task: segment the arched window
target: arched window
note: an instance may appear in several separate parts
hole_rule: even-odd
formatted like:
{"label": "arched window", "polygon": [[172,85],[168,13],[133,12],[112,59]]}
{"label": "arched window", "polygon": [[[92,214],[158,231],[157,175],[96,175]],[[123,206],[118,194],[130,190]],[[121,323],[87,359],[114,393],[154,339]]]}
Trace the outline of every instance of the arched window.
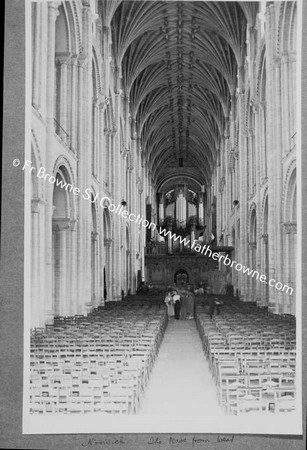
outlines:
{"label": "arched window", "polygon": [[255,244],[257,243],[257,222],[256,211],[257,210],[253,209],[251,214],[250,225],[250,243]]}
{"label": "arched window", "polygon": [[297,219],[297,192],[296,173],[296,169],[294,169],[291,174],[288,185],[286,198],[285,213],[285,222],[296,223]]}

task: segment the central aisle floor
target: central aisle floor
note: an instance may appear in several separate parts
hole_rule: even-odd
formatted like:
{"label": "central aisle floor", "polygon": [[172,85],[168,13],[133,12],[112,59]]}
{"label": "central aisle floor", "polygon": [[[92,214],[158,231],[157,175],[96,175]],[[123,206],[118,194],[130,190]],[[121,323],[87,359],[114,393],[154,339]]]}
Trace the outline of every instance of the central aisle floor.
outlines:
{"label": "central aisle floor", "polygon": [[140,406],[139,415],[174,415],[178,416],[195,415],[209,415],[224,416],[224,412],[218,403],[216,392],[215,382],[211,375],[208,363],[203,352],[200,337],[194,320],[179,321],[172,319],[168,324],[162,343]]}

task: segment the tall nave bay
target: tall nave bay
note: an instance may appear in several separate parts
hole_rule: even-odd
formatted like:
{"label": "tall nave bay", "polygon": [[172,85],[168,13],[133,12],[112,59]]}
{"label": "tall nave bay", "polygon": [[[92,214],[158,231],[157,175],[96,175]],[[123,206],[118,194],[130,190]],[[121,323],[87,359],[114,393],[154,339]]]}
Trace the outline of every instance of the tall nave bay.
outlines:
{"label": "tall nave bay", "polygon": [[[103,196],[101,197],[99,192],[95,193],[91,188],[86,188],[82,196],[83,199],[92,203],[99,203],[101,208],[107,208],[111,213],[117,214],[121,216],[125,219],[129,219],[129,221],[134,222],[138,225],[140,224],[144,227],[154,230],[156,229],[156,224],[149,221],[139,214],[130,213],[126,208],[125,202],[118,203],[117,206],[113,204],[111,199],[107,196]],[[70,183],[68,183],[57,176],[52,175],[46,172],[46,168],[42,167],[41,166],[37,172],[36,177],[55,185],[75,195],[81,195],[81,189],[77,187]],[[25,170],[27,166],[29,168],[28,172],[30,173],[37,170],[36,167],[32,166],[32,161],[26,160],[23,166],[22,170]]]}
{"label": "tall nave bay", "polygon": [[149,221],[139,214],[130,213],[126,208],[126,206],[124,202],[119,203],[117,206],[112,203],[110,197],[104,196],[99,200],[99,193],[94,194],[91,188],[87,188],[82,196],[86,200],[90,201],[91,203],[95,203],[99,201],[99,204],[102,208],[107,208],[111,213],[117,214],[121,216],[125,219],[129,219],[129,221],[134,222],[141,225],[146,228],[153,229],[157,228],[155,223]]}

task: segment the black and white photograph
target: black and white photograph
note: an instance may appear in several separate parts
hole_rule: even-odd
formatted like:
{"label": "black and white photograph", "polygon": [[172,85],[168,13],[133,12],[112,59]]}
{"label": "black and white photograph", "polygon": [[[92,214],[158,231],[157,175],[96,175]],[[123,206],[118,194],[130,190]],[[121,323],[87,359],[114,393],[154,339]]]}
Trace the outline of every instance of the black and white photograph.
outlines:
{"label": "black and white photograph", "polygon": [[[302,333],[302,206],[304,202],[302,187],[302,1],[116,0],[25,0],[24,73],[24,149],[17,154],[9,148],[9,170],[22,181],[23,252],[19,254],[23,264],[22,371],[22,431],[23,435],[84,434],[121,434],[118,445],[125,449],[125,433],[147,433],[147,447],[164,448],[160,436],[167,435],[167,444],[183,449],[235,448],[236,434],[298,436],[303,434]],[[104,449],[115,443],[85,438],[82,447],[97,445]],[[215,440],[203,438],[205,433],[216,434]],[[186,433],[185,441],[175,437],[179,433]]]}

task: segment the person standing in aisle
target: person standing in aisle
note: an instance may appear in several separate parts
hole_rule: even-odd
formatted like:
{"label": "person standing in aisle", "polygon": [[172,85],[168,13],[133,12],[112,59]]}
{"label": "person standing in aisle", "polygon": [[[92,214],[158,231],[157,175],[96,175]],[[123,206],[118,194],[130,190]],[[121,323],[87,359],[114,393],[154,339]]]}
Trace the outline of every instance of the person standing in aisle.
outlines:
{"label": "person standing in aisle", "polygon": [[173,299],[174,303],[174,307],[175,319],[178,320],[180,319],[181,301],[180,296],[177,292],[174,292]]}
{"label": "person standing in aisle", "polygon": [[173,297],[171,292],[168,292],[167,296],[165,298],[165,302],[167,306],[168,316],[169,321],[175,315],[174,306],[174,302]]}

